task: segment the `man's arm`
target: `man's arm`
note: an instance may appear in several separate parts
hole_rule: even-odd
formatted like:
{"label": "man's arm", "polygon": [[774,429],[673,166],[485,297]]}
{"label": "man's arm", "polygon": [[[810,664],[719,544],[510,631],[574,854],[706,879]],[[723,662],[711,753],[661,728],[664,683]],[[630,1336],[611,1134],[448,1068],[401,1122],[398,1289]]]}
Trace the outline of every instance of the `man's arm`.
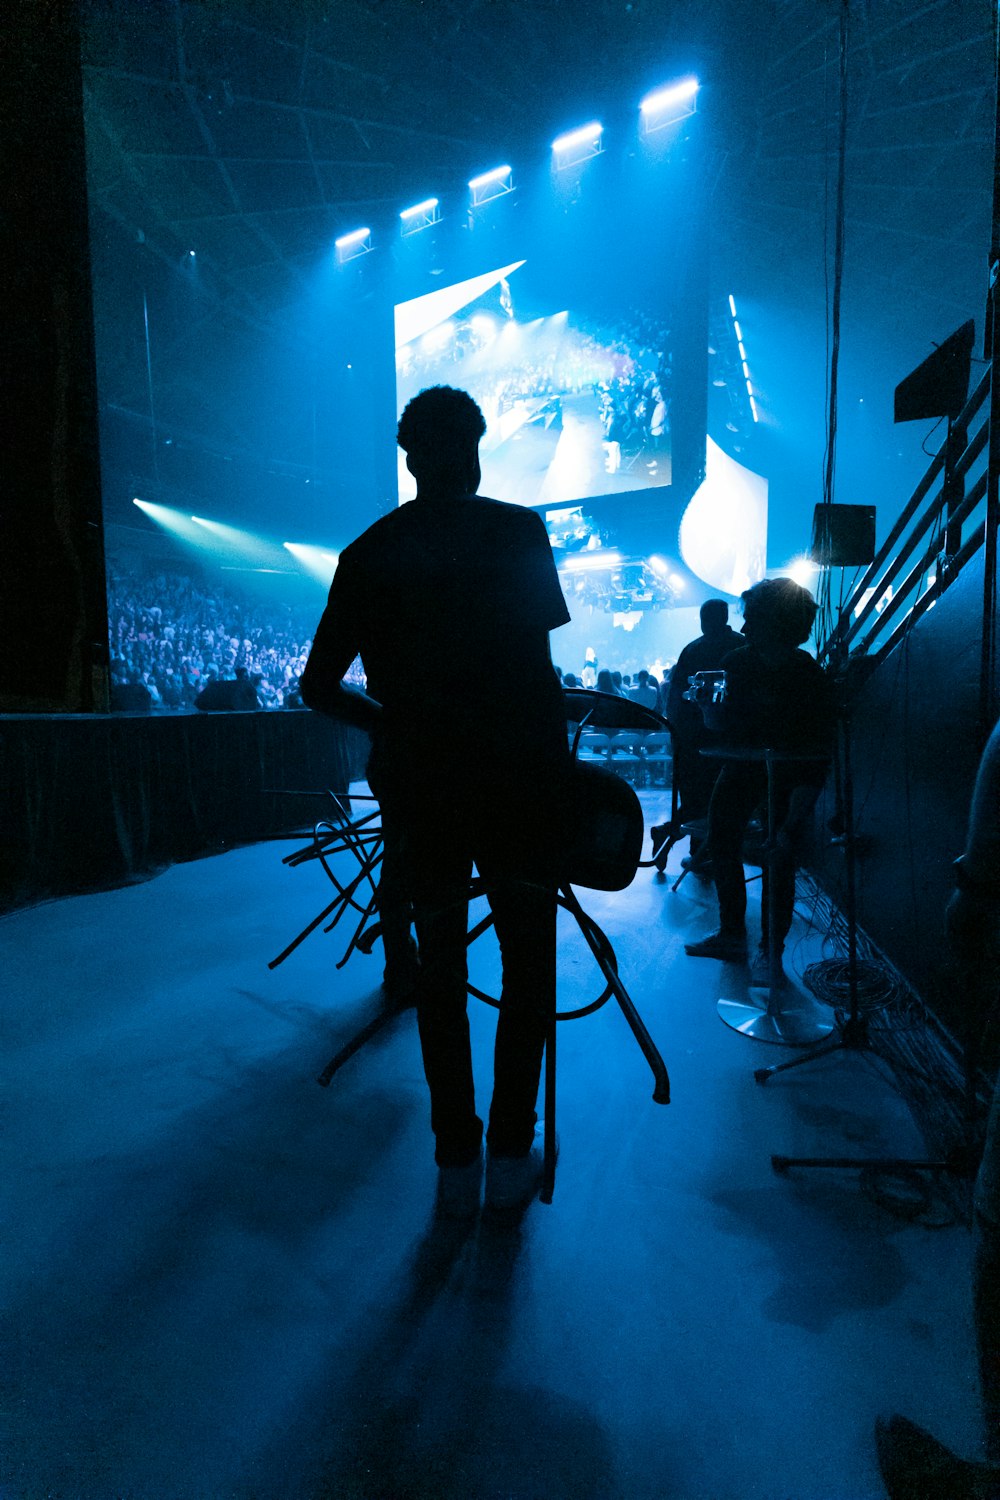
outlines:
{"label": "man's arm", "polygon": [[372,733],[378,727],[382,714],[382,706],[361,689],[347,686],[341,680],[358,654],[358,641],[349,588],[339,566],[331,587],[328,603],[317,628],[310,654],[300,680],[300,695],[307,707]]}

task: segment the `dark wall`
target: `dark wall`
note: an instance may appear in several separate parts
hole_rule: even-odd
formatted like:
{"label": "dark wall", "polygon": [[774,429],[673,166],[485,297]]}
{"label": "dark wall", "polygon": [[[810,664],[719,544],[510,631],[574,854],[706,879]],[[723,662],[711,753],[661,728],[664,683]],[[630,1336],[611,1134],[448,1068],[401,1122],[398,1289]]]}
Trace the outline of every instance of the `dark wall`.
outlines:
{"label": "dark wall", "polygon": [[79,38],[75,8],[68,0],[14,0],[4,11],[4,83],[0,113],[4,152],[4,473],[0,529],[0,629],[4,643],[0,708],[86,710],[107,707],[107,646],[92,310],[91,306]]}
{"label": "dark wall", "polygon": [[[943,911],[954,888],[952,862],[963,850],[972,791],[983,740],[978,724],[983,573],[981,552],[895,651],[874,672],[857,697],[852,718],[852,756],[858,851],[858,915],[860,924],[953,1034],[960,1034],[964,1000],[946,974]],[[825,886],[843,903],[845,896],[843,849],[829,846],[819,854],[817,873]],[[833,813],[833,792],[827,791],[824,819]]]}

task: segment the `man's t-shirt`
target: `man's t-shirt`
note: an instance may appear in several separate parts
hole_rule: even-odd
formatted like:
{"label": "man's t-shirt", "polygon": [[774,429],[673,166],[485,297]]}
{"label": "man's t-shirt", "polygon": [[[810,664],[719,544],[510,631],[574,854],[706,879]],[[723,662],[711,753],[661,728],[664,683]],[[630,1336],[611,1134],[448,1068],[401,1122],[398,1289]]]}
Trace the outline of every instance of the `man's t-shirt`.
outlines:
{"label": "man's t-shirt", "polygon": [[544,759],[566,753],[565,710],[548,649],[548,632],[570,620],[543,520],[534,511],[485,498],[436,499],[421,497],[384,516],[342,552],[303,679],[304,686],[326,673],[341,675],[355,654],[361,654],[369,693],[384,706],[380,743],[397,758],[400,748],[420,760],[470,764],[484,754],[514,757],[520,753]]}

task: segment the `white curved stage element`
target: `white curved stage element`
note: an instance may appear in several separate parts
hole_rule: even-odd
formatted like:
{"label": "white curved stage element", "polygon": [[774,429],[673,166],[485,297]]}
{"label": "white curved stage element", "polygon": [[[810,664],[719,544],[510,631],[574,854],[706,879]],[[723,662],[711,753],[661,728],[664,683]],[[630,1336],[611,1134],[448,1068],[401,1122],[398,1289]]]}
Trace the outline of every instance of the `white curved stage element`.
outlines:
{"label": "white curved stage element", "polygon": [[707,438],[706,477],[685,509],[679,528],[680,553],[685,564],[698,578],[723,594],[738,595],[765,576],[768,500],[768,481],[726,454],[711,438]]}

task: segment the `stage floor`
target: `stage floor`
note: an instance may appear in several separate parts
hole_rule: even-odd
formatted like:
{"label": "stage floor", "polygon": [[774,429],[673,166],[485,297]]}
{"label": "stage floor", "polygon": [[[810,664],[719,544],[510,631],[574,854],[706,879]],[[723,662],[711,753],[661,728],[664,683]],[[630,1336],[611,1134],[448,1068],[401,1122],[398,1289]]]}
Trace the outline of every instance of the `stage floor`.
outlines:
{"label": "stage floor", "polygon": [[[774,1174],[769,1154],[921,1155],[920,1134],[890,1079],[867,1059],[842,1055],[756,1085],[752,1070],[793,1055],[727,1029],[715,1002],[747,995],[746,967],[686,958],[682,943],[714,927],[714,891],[689,876],[677,892],[647,869],[621,894],[580,893],[616,947],[622,976],[671,1073],[672,1104],[653,1103],[651,1074],[616,1004],[559,1028],[559,1165],[553,1204],[534,1204],[519,1225],[443,1226],[432,1217],[436,1174],[413,1010],[401,1013],[322,1089],[314,1081],[328,1059],[380,1010],[381,947],[336,971],[348,933],[314,934],[275,972],[266,965],[332,896],[320,868],[283,869],[290,843],[268,843],[173,867],[145,884],[24,909],[0,920],[6,1065],[2,1167],[5,1233],[2,1500],[311,1500],[365,1497],[488,1500],[869,1500],[882,1495],[871,1428],[877,1413],[902,1411],[970,1458],[981,1452],[969,1283],[973,1240],[966,1224],[933,1228],[902,1221],[864,1195],[857,1171]],[[598,973],[580,936],[561,918],[561,1008],[595,997]],[[494,1012],[473,1000],[470,1008],[482,1107],[487,1106]],[[821,956],[821,939],[800,909],[787,955],[792,972]],[[472,981],[495,992],[499,959],[491,934],[472,949]],[[666,794],[642,792],[648,824],[665,816]],[[759,883],[752,884],[750,920],[756,931]]]}

